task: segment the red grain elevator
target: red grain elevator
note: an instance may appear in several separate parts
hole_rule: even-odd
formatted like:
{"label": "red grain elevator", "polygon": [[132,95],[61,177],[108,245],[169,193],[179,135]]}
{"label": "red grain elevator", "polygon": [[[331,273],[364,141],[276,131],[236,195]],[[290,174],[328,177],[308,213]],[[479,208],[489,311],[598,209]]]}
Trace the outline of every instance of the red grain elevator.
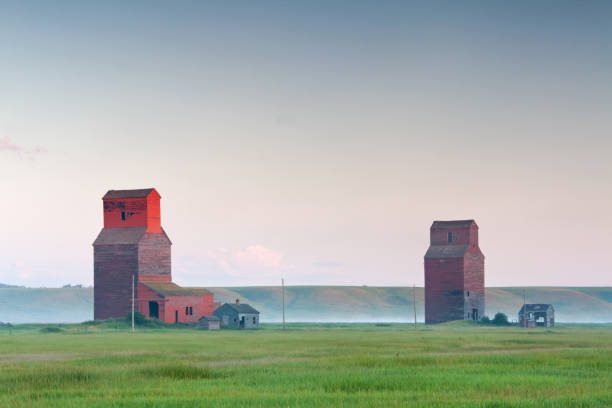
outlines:
{"label": "red grain elevator", "polygon": [[212,292],[201,288],[183,288],[172,282],[171,267],[171,242],[161,226],[160,194],[153,188],[130,190],[109,190],[103,198],[104,227],[93,244],[94,250],[94,319],[99,320],[125,317],[131,309],[132,289],[132,280],[134,280],[135,302],[136,309],[148,318],[156,318],[169,323],[195,323],[200,318],[206,315],[211,315],[217,305],[214,301]]}
{"label": "red grain elevator", "polygon": [[425,324],[431,324],[457,320],[478,320],[484,316],[485,304],[484,281],[484,256],[479,247],[478,240],[478,226],[474,220],[459,220],[455,221],[434,221],[430,229],[430,245],[424,257],[425,281]]}

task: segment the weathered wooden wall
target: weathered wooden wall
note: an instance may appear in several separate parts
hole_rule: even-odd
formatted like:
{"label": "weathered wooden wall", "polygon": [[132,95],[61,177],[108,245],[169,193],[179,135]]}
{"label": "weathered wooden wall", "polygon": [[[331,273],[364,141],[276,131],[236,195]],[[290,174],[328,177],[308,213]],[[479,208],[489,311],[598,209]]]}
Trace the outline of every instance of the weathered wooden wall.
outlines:
{"label": "weathered wooden wall", "polygon": [[124,317],[131,309],[132,276],[138,276],[138,245],[95,245],[94,250],[94,320]]}
{"label": "weathered wooden wall", "polygon": [[447,258],[443,259],[425,259],[425,317],[426,323],[431,324],[454,320],[462,320],[464,307],[463,258]]}
{"label": "weathered wooden wall", "polygon": [[138,271],[141,276],[147,275],[147,277],[151,275],[167,275],[159,280],[171,280],[171,244],[165,233],[146,233],[140,240],[138,247]]}

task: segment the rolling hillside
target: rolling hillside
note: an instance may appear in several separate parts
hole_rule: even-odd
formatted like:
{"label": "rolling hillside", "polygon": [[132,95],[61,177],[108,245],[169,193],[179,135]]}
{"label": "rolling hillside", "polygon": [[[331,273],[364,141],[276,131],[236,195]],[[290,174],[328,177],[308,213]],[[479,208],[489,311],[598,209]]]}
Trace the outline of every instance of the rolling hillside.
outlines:
{"label": "rolling hillside", "polygon": [[[335,286],[293,286],[286,289],[287,321],[346,322],[404,322],[413,320],[412,297],[412,288],[397,287]],[[93,319],[92,288],[0,288],[0,321],[16,323],[37,322],[78,322]],[[556,320],[560,322],[612,322],[612,287],[526,287],[527,303],[552,303],[556,310]],[[257,308],[262,314],[262,322],[281,321],[281,287],[232,287],[228,288],[210,288],[219,302],[233,302],[236,298]],[[523,288],[506,287],[502,288],[487,288],[486,297],[487,314],[491,316],[499,311],[506,313],[513,321],[523,301]],[[423,288],[416,288],[417,319],[423,322]]]}

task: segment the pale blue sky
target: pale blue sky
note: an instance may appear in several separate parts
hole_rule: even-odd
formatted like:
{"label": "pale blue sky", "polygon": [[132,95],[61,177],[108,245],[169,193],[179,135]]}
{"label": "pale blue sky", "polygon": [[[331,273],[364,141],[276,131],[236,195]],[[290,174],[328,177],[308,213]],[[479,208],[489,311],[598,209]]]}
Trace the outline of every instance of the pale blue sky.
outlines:
{"label": "pale blue sky", "polygon": [[202,286],[276,284],[283,275],[290,284],[420,285],[423,281],[422,259],[428,244],[428,228],[434,219],[475,218],[481,229],[481,247],[486,256],[486,285],[611,285],[612,266],[608,249],[612,228],[612,114],[612,5],[608,2],[358,2],[144,2],[18,1],[0,3],[0,282],[37,286],[92,282],[92,242],[102,225],[101,197],[107,189],[156,187],[162,196],[162,223],[173,242],[173,271],[176,282]]}

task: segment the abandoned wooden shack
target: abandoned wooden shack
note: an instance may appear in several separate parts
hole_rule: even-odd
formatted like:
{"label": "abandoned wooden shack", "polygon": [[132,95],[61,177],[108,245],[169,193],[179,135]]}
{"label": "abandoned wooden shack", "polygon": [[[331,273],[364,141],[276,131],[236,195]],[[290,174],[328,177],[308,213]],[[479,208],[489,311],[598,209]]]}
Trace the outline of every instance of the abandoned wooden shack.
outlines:
{"label": "abandoned wooden shack", "polygon": [[426,324],[438,323],[455,320],[478,320],[484,315],[485,305],[484,278],[484,262],[485,258],[479,247],[478,236],[478,227],[474,220],[460,220],[456,221],[434,221],[430,229],[430,245],[424,257],[425,281],[425,320]]}
{"label": "abandoned wooden shack", "polygon": [[156,318],[168,323],[197,323],[200,317],[210,315],[219,304],[214,301],[212,293],[205,289],[197,288],[183,288],[172,282],[171,267],[171,242],[161,225],[160,195],[154,188],[133,190],[109,190],[103,198],[103,210],[104,226],[94,243],[94,319],[124,318],[130,311],[133,290],[136,310],[148,318]]}
{"label": "abandoned wooden shack", "polygon": [[519,325],[522,327],[554,327],[554,307],[550,304],[524,304],[519,311]]}
{"label": "abandoned wooden shack", "polygon": [[213,315],[209,316],[204,316],[198,320],[198,327],[202,330],[219,330],[220,328],[220,319],[216,316]]}
{"label": "abandoned wooden shack", "polygon": [[221,327],[230,327],[242,329],[259,329],[259,311],[247,304],[241,304],[238,298],[235,303],[226,303],[214,311],[214,315],[221,319]]}

